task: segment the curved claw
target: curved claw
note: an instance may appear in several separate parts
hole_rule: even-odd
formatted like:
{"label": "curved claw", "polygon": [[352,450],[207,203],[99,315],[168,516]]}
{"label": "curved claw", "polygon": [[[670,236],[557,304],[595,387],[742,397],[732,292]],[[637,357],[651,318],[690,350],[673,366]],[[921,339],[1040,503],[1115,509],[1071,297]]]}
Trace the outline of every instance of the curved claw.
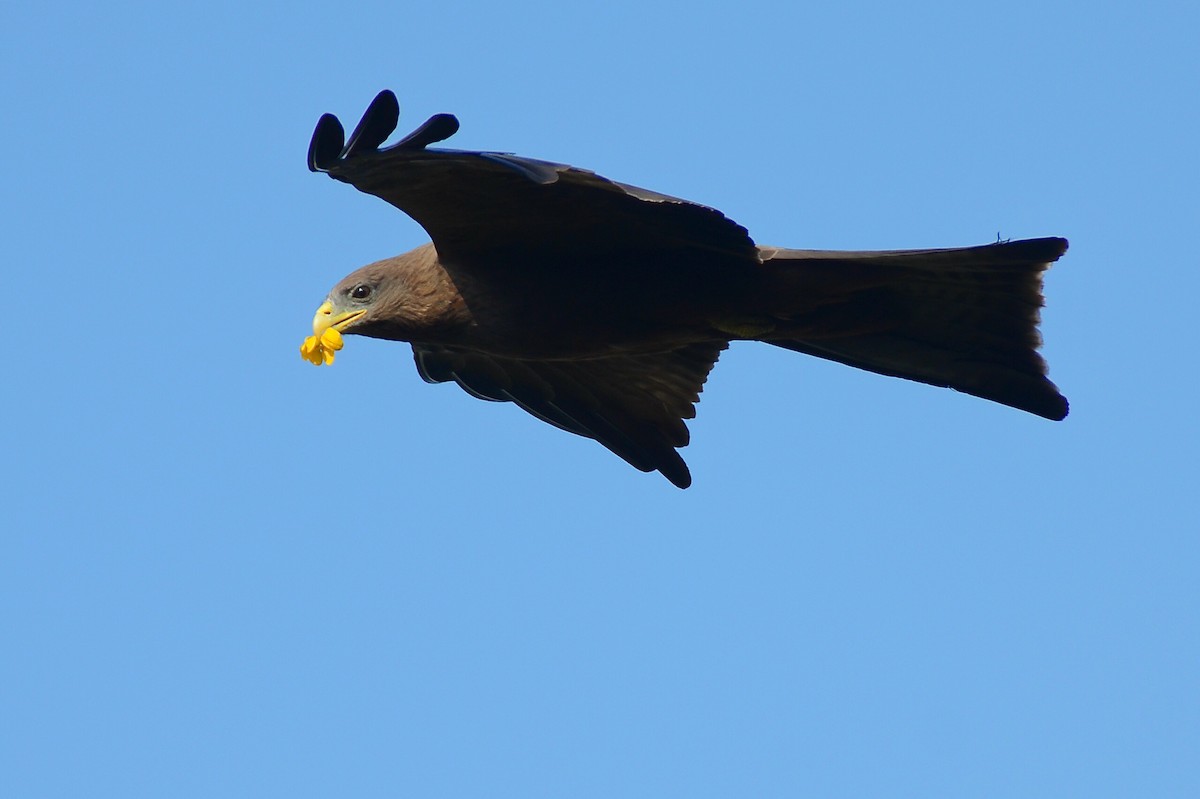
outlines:
{"label": "curved claw", "polygon": [[328,171],[339,158],[343,148],[344,136],[344,129],[336,116],[327,113],[321,116],[315,128],[310,144],[307,158],[309,169],[314,172],[321,172]]}
{"label": "curved claw", "polygon": [[361,152],[368,152],[376,150],[396,128],[399,118],[399,105],[394,93],[389,90],[383,90],[374,99],[364,113],[341,154],[341,158],[349,158]]}

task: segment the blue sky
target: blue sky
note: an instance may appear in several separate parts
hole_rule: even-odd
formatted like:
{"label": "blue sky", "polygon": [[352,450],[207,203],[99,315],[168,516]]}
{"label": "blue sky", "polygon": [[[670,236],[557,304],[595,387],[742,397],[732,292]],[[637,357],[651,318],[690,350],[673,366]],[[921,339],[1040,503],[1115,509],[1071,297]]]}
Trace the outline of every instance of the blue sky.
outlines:
{"label": "blue sky", "polygon": [[[0,794],[7,796],[1031,797],[1200,796],[1200,563],[1195,362],[1200,117],[1195,4],[1003,3],[681,4],[603,3],[254,4],[10,4],[0,11],[5,223],[0,252],[7,306],[0,579]],[[1073,412],[1059,425],[974,399],[752,344],[732,347],[708,381],[686,454],[696,484],[685,493],[519,411],[419,381],[407,346],[352,338],[332,369],[312,369],[296,352],[318,302],[347,271],[425,242],[421,228],[383,203],[306,170],[303,156],[316,117],[332,110],[351,125],[380,88],[398,92],[405,132],[436,111],[457,113],[464,127],[449,145],[507,151],[585,166],[610,177],[720,207],[764,244],[855,249],[964,245],[1063,234],[1072,248],[1047,276],[1044,351]]]}

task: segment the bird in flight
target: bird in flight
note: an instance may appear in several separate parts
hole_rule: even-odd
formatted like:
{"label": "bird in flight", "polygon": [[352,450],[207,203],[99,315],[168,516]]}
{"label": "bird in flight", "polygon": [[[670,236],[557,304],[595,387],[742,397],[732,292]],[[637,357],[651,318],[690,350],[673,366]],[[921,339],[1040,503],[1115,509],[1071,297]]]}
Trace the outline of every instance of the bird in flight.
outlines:
{"label": "bird in flight", "polygon": [[380,148],[398,125],[399,107],[393,92],[383,91],[373,101],[347,142],[339,120],[329,113],[319,119],[308,152],[309,167],[386,201],[418,221],[433,241],[412,251],[362,267],[337,283],[319,308],[300,352],[312,364],[332,364],[344,333],[409,342],[421,377],[430,383],[452,382],[479,399],[511,402],[545,422],[596,441],[641,471],[658,471],[680,489],[690,486],[691,474],[677,450],[690,442],[687,425],[707,376],[730,341],[753,340],[879,373],[953,389],[1054,420],[1065,418],[1069,404],[1047,377],[1047,365],[1038,353],[1042,273],[1068,249],[1062,237],[1012,241],[965,248],[879,251],[800,250],[757,245],[745,229],[715,209],[605,178],[585,169],[508,154],[429,148],[458,131],[453,115],[439,114],[393,145]]}

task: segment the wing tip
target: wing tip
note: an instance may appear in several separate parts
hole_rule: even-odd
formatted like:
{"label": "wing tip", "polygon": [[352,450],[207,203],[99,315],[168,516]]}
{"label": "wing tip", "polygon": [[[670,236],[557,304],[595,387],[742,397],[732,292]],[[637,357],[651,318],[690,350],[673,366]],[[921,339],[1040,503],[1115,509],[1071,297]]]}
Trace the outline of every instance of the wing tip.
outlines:
{"label": "wing tip", "polygon": [[672,463],[660,465],[657,470],[669,481],[679,489],[688,489],[692,484],[692,477],[689,469],[678,453],[674,453],[676,457]]}
{"label": "wing tip", "polygon": [[453,114],[442,113],[433,115],[420,126],[402,139],[394,146],[405,149],[423,149],[430,144],[442,141],[449,138],[459,130],[460,124],[457,118]]}
{"label": "wing tip", "polygon": [[1033,412],[1051,421],[1063,421],[1070,413],[1070,404],[1066,397],[1055,392],[1056,395],[1048,401],[1038,410]]}
{"label": "wing tip", "polygon": [[[321,116],[314,130],[307,156],[309,171],[328,173],[345,160],[380,151],[380,147],[398,126],[400,109],[396,95],[389,88],[377,93],[347,141],[344,128],[336,116],[328,113]],[[431,116],[428,120],[389,149],[420,150],[433,143],[443,141],[456,133],[461,125],[455,115],[442,113]]]}
{"label": "wing tip", "polygon": [[365,111],[341,154],[342,159],[353,157],[361,153],[375,151],[394,132],[399,120],[399,104],[394,92],[386,89],[377,94]]}
{"label": "wing tip", "polygon": [[344,144],[344,130],[338,118],[332,114],[326,113],[320,117],[315,127],[308,151],[307,161],[310,171],[317,172],[327,172],[339,160]]}

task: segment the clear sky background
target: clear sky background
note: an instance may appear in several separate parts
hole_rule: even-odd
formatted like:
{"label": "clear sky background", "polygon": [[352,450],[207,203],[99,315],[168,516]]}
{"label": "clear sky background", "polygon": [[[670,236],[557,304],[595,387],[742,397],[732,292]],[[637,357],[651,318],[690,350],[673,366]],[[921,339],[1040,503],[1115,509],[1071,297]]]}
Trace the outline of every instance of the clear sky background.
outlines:
{"label": "clear sky background", "polygon": [[[0,795],[7,797],[1200,797],[1200,527],[1196,371],[1200,142],[1195,2],[681,3],[521,3],[6,3],[0,14],[4,336],[0,586]],[[1045,352],[1073,413],[1056,424],[960,394],[869,374],[761,345],[734,345],[709,379],[686,452],[696,484],[683,492],[517,410],[419,381],[406,345],[351,338],[333,369],[313,369],[297,354],[315,308],[333,283],[359,265],[424,243],[422,229],[380,201],[307,171],[304,154],[317,116],[332,110],[351,126],[380,88],[398,92],[404,133],[437,111],[457,113],[464,127],[448,146],[500,150],[585,166],[610,177],[720,207],[764,244],[853,249],[964,245],[1063,234],[1072,248],[1046,279]]]}

